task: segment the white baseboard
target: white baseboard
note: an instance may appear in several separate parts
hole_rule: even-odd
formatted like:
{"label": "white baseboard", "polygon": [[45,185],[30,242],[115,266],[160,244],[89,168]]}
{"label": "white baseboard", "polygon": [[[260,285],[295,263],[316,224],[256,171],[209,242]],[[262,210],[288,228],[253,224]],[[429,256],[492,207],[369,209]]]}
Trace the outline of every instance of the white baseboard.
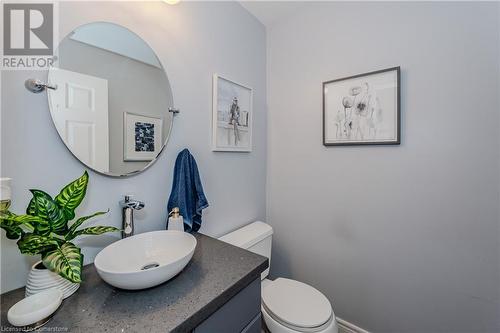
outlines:
{"label": "white baseboard", "polygon": [[370,332],[355,325],[342,319],[337,317],[337,321],[339,330],[339,333],[370,333]]}

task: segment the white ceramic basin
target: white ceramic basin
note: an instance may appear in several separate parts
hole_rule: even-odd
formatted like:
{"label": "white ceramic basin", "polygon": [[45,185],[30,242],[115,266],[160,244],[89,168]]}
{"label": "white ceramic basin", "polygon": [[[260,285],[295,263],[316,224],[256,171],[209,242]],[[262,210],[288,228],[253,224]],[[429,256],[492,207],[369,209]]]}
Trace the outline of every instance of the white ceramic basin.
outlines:
{"label": "white ceramic basin", "polygon": [[156,231],[136,235],[116,242],[103,249],[96,257],[94,263],[98,273],[104,281],[118,288],[133,290],[149,288],[167,281],[179,273],[188,263],[192,258],[197,242],[195,237],[186,232],[170,230]]}

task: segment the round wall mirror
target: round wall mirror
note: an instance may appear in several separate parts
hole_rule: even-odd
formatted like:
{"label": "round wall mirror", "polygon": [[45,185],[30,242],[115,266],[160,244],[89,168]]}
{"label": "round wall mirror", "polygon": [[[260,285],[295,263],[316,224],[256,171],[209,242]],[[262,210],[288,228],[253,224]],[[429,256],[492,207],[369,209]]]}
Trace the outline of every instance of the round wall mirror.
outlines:
{"label": "round wall mirror", "polygon": [[123,176],[137,173],[145,169],[154,162],[168,141],[172,126],[174,114],[168,110],[173,107],[173,99],[170,84],[164,69],[155,53],[144,40],[126,28],[112,23],[98,22],[80,26],[63,39],[59,45],[54,65],[49,71],[48,82],[56,88],[48,91],[49,107],[53,121],[62,140],[75,157],[87,166],[100,173],[113,176]]}

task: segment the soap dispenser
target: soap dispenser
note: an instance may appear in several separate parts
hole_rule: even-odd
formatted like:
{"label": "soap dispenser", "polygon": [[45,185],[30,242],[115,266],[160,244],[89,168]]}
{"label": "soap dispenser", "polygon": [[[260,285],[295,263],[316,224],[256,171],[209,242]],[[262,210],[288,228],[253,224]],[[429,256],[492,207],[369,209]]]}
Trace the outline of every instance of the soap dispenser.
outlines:
{"label": "soap dispenser", "polygon": [[168,230],[173,230],[184,231],[184,227],[183,218],[180,214],[179,208],[175,206],[169,214],[168,223]]}

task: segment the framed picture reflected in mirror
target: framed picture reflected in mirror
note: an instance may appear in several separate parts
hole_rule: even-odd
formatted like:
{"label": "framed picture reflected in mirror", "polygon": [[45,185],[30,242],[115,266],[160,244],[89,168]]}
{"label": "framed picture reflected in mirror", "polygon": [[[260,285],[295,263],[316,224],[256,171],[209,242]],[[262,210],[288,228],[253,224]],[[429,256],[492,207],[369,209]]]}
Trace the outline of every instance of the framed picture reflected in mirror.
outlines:
{"label": "framed picture reflected in mirror", "polygon": [[152,161],[160,153],[162,146],[162,119],[125,112],[124,115],[124,161]]}

